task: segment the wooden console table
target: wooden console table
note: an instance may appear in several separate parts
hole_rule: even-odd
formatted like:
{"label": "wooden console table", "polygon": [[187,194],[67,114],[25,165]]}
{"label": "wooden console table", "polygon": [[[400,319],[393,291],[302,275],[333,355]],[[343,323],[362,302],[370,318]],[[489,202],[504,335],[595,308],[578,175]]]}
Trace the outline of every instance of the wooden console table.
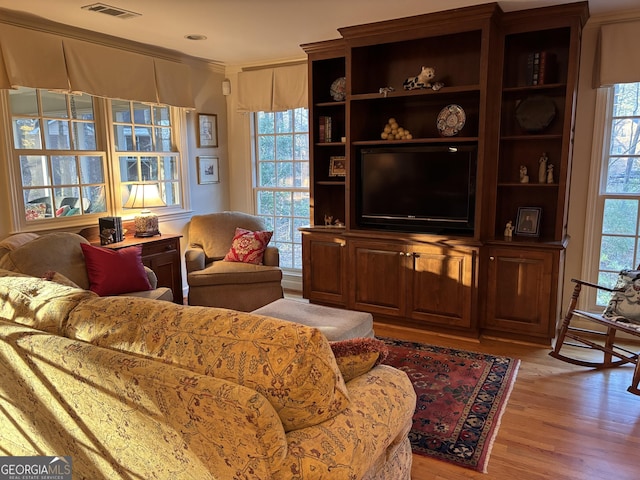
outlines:
{"label": "wooden console table", "polygon": [[[100,246],[116,250],[137,245],[142,245],[142,260],[143,264],[153,270],[158,279],[158,286],[170,288],[173,293],[173,301],[178,304],[184,304],[183,294],[180,243],[181,234],[166,234],[150,237],[136,237],[130,232],[123,241],[107,245],[101,245],[98,233],[98,226],[85,229],[78,233],[86,238],[92,245]],[[134,228],[128,231],[133,232]]]}

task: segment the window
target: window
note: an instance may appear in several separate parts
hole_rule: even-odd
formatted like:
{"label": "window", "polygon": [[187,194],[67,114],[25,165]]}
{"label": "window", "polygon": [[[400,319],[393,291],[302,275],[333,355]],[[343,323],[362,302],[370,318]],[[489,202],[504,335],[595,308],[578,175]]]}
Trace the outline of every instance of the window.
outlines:
{"label": "window", "polygon": [[[87,95],[72,95],[29,88],[20,88],[8,92],[12,128],[15,184],[20,186],[21,199],[16,222],[20,228],[35,224],[60,224],[74,217],[92,215],[118,214],[126,201],[133,183],[156,183],[167,206],[182,206],[180,154],[174,140],[176,136],[172,118],[173,109],[167,106],[117,100],[110,101]],[[95,113],[110,111],[110,116]]]}
{"label": "window", "polygon": [[21,191],[24,203],[25,222],[31,222],[43,219],[106,212],[105,191],[105,153],[96,149],[96,129],[92,98],[86,95],[65,95],[24,88],[9,92],[12,121],[14,151],[19,163]]}
{"label": "window", "polygon": [[[620,270],[627,268],[635,268],[640,261],[640,83],[617,84],[607,91],[607,120],[605,128],[605,143],[603,151],[597,211],[601,212],[598,232],[600,241],[597,271],[598,283],[612,287],[615,283]],[[608,303],[609,296],[608,292],[601,292],[595,300],[595,305],[602,306]]]}
{"label": "window", "polygon": [[298,228],[309,223],[309,149],[308,110],[304,108],[280,112],[259,112],[254,114],[256,137],[255,161],[256,165],[255,198],[257,215],[263,218],[267,226],[275,231],[271,243],[280,250],[280,266],[285,269],[302,270],[302,258],[301,235]]}
{"label": "window", "polygon": [[177,152],[171,152],[173,147],[170,110],[169,106],[153,106],[146,104],[116,100],[112,100],[111,105],[115,155],[118,161],[121,185],[127,188],[122,188],[122,205],[126,202],[134,183],[152,183],[157,184],[161,195],[167,206],[180,204],[179,159]]}

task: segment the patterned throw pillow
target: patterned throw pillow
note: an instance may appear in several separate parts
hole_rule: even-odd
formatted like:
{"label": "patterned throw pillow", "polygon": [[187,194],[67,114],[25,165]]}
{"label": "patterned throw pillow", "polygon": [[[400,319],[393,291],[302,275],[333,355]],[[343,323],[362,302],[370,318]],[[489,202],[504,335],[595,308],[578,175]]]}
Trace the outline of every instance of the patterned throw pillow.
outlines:
{"label": "patterned throw pillow", "polygon": [[336,359],[336,361],[346,383],[347,382],[366,373],[379,364],[388,356],[388,348],[384,342],[380,340],[372,338],[356,338],[340,341],[330,342],[330,345]]}
{"label": "patterned throw pillow", "polygon": [[640,324],[640,270],[622,270],[619,275],[617,282],[614,288],[619,291],[614,292],[603,314],[604,317],[610,319],[618,321],[628,321],[632,323]]}
{"label": "patterned throw pillow", "polygon": [[240,228],[236,228],[231,248],[224,258],[224,261],[233,262],[240,262],[254,264],[258,265],[262,264],[264,253],[274,232],[266,231],[252,231]]}

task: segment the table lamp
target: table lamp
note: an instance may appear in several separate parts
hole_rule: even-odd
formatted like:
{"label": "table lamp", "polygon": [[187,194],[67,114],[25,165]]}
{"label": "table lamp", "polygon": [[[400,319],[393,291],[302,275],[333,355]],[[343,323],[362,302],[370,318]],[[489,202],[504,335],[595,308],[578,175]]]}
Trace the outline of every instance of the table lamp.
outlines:
{"label": "table lamp", "polygon": [[135,216],[134,220],[136,237],[148,237],[160,234],[158,227],[158,217],[147,208],[154,207],[167,206],[160,196],[157,184],[152,184],[140,183],[138,184],[132,184],[131,191],[128,199],[124,205],[124,208],[137,208],[141,209],[140,214]]}

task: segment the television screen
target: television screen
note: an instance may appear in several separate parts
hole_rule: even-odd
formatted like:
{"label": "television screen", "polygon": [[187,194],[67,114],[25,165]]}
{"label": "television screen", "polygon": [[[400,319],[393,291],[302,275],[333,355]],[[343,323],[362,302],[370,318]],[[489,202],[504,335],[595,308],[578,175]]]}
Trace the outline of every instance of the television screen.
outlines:
{"label": "television screen", "polygon": [[476,147],[444,145],[419,147],[403,146],[362,149],[359,156],[358,215],[361,226],[370,226],[404,228],[411,231],[439,232],[449,230],[473,230],[475,202]]}

